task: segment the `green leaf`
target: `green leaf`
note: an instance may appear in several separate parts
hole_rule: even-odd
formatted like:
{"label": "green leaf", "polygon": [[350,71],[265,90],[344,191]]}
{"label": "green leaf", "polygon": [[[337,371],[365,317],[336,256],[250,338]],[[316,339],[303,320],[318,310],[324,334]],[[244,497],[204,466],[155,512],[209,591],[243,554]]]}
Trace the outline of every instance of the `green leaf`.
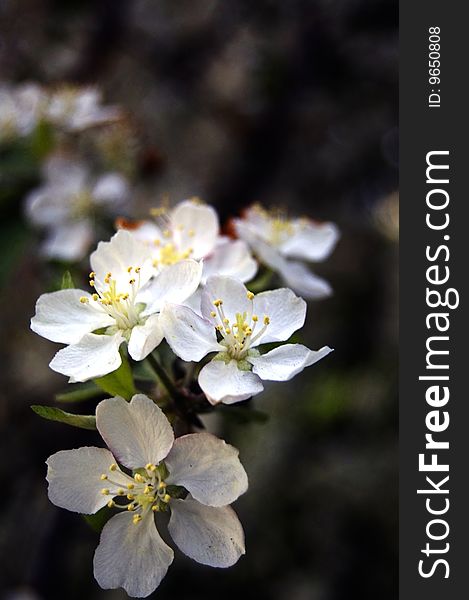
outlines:
{"label": "green leaf", "polygon": [[133,395],[137,393],[134,383],[131,369],[128,361],[126,357],[122,354],[122,364],[117,370],[103,377],[98,378],[94,380],[95,384],[112,396],[121,396],[127,400],[131,399]]}
{"label": "green leaf", "polygon": [[106,523],[115,513],[109,507],[105,506],[94,514],[90,515],[82,515],[84,519],[90,526],[94,531],[99,533],[102,529]]}
{"label": "green leaf", "polygon": [[49,420],[56,421],[80,428],[91,430],[96,430],[96,419],[94,415],[80,415],[69,413],[57,408],[39,405],[32,405],[31,408],[34,412],[43,418]]}
{"label": "green leaf", "polygon": [[103,390],[97,386],[94,382],[88,382],[83,384],[74,384],[72,391],[60,393],[55,396],[56,401],[66,403],[71,403],[83,401],[103,395]]}
{"label": "green leaf", "polygon": [[68,270],[64,272],[61,283],[60,289],[63,290],[70,289],[74,289],[75,287],[73,280],[73,279],[69,270]]}

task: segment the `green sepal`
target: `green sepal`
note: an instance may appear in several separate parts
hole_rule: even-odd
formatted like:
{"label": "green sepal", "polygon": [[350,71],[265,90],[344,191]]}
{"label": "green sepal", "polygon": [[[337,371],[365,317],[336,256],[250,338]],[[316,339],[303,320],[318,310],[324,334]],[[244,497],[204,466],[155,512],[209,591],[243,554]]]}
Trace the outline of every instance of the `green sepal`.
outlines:
{"label": "green sepal", "polygon": [[48,420],[60,422],[79,428],[91,430],[96,430],[96,419],[94,415],[79,415],[66,412],[58,408],[39,405],[32,405],[31,408],[34,412],[43,418]]}
{"label": "green sepal", "polygon": [[63,274],[60,287],[61,290],[72,289],[76,288],[71,274],[69,270],[66,270]]}
{"label": "green sepal", "polygon": [[94,380],[95,384],[111,396],[120,396],[129,401],[137,392],[135,386],[131,369],[127,357],[121,353],[122,363],[118,369],[109,374]]}
{"label": "green sepal", "polygon": [[99,387],[93,382],[87,382],[83,384],[74,384],[74,389],[71,391],[60,393],[55,395],[55,400],[59,402],[67,403],[71,403],[83,401],[97,397],[103,395],[103,390]]}
{"label": "green sepal", "polygon": [[182,486],[174,485],[169,485],[166,487],[166,491],[171,497],[172,498],[180,499],[184,499],[187,497],[188,493],[187,489]]}
{"label": "green sepal", "polygon": [[91,515],[82,515],[84,519],[93,530],[98,533],[102,530],[104,526],[107,522],[115,513],[112,509],[107,506],[105,506],[97,512]]}

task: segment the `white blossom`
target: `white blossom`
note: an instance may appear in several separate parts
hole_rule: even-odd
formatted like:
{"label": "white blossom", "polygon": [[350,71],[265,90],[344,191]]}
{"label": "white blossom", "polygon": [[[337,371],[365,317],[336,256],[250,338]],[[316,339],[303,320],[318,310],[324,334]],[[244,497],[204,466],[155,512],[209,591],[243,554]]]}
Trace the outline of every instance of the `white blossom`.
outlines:
{"label": "white blossom", "polygon": [[44,117],[54,125],[67,131],[73,132],[83,130],[95,126],[114,122],[123,118],[122,110],[116,106],[103,106],[101,93],[97,88],[89,86],[85,87],[63,86],[50,93]]}
{"label": "white blossom", "polygon": [[328,282],[312,273],[302,261],[311,262],[319,262],[325,260],[330,254],[336,245],[339,235],[338,228],[331,222],[319,223],[303,218],[289,220],[279,211],[268,212],[259,205],[255,205],[246,210],[242,219],[234,219],[234,225],[237,235],[248,243],[261,262],[273,270],[278,272],[287,285],[303,297],[311,299],[326,297],[331,294],[331,288]]}
{"label": "white blossom", "polygon": [[100,242],[90,258],[91,267],[90,284],[94,293],[90,294],[79,289],[70,289],[44,294],[37,300],[35,316],[31,320],[31,329],[49,340],[68,345],[57,353],[49,365],[52,369],[70,377],[70,382],[80,382],[102,376],[117,369],[121,363],[119,348],[123,342],[127,342],[129,355],[135,360],[143,360],[163,339],[159,312],[166,302],[181,303],[197,289],[201,275],[201,265],[193,260],[182,260],[154,278],[150,252],[126,231],[118,231],[109,242]]}
{"label": "white blossom", "polygon": [[169,211],[163,208],[153,211],[156,218],[155,222],[147,221],[133,224],[129,229],[133,235],[152,249],[154,267],[158,271],[189,257],[198,260],[203,259],[202,285],[210,275],[224,275],[234,277],[243,281],[248,281],[253,278],[257,270],[257,263],[253,258],[246,243],[241,240],[232,240],[220,235],[220,227],[217,213],[211,206],[204,204],[196,199],[182,201]]}
{"label": "white blossom", "polygon": [[[197,562],[215,567],[228,567],[234,564],[245,551],[243,529],[230,504],[247,490],[247,476],[239,460],[237,450],[209,433],[189,434],[176,439],[165,414],[145,395],[135,395],[129,403],[118,397],[102,401],[96,409],[96,425],[109,449],[89,447],[57,452],[47,460],[50,499],[55,505],[78,513],[93,514],[106,505],[119,511],[104,526],[94,558],[94,576],[103,589],[123,588],[132,597],[146,597],[158,587],[173,559],[173,551],[161,538],[155,525],[154,515],[169,510],[171,514],[168,527],[172,539],[185,554]],[[119,464],[125,467],[131,475],[120,468]]]}
{"label": "white blossom", "polygon": [[81,260],[95,239],[95,219],[100,215],[114,215],[125,206],[129,195],[128,182],[120,174],[113,172],[106,173],[97,178],[92,177],[87,167],[82,163],[57,153],[48,159],[43,168],[44,183],[26,197],[26,213],[33,224],[46,230],[46,238],[41,251],[48,258],[72,261]]}
{"label": "white blossom", "polygon": [[253,295],[239,280],[220,276],[210,277],[202,293],[201,316],[187,306],[167,305],[161,313],[160,321],[166,339],[175,353],[185,361],[199,361],[209,353],[216,353],[212,360],[201,369],[198,379],[199,385],[212,405],[221,402],[229,404],[245,400],[263,390],[262,380],[286,381],[327,355],[332,350],[326,346],[315,352],[300,344],[285,344],[261,355],[257,348],[262,344],[287,341],[294,332],[303,326],[306,314],[306,303],[289,289],[285,288]]}
{"label": "white blossom", "polygon": [[23,137],[32,133],[41,118],[46,99],[45,95],[41,88],[35,84],[31,83],[27,83],[16,86],[5,84],[0,84],[0,141],[13,139],[16,137]]}

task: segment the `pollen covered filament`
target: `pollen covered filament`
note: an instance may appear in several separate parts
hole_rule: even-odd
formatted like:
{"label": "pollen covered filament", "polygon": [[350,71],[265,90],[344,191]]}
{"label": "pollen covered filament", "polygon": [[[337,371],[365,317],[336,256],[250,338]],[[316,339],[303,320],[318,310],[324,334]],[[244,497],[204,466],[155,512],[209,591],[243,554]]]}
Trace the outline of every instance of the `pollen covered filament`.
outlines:
{"label": "pollen covered filament", "polygon": [[[221,343],[226,346],[228,355],[235,360],[243,360],[252,346],[264,333],[270,323],[270,318],[266,315],[263,316],[262,325],[258,330],[259,317],[251,312],[237,312],[235,315],[235,321],[230,323],[224,312],[222,299],[217,299],[213,301],[214,310],[210,314],[214,321],[216,329],[222,337]],[[254,296],[253,292],[247,292],[247,297],[252,303]]]}
{"label": "pollen covered filament", "polygon": [[[167,493],[167,485],[161,475],[162,470],[157,465],[149,464],[144,468],[138,470],[133,477],[119,470],[118,475],[113,477],[112,473],[116,471],[116,465],[112,464],[109,468],[109,473],[102,473],[100,479],[107,484],[101,490],[101,494],[109,497],[107,507],[133,512],[133,523],[137,525],[148,511],[157,512],[164,512],[172,497]],[[124,479],[128,483],[123,483]]]}
{"label": "pollen covered filament", "polygon": [[[113,278],[112,273],[108,272],[105,276],[103,281],[98,280],[95,273],[91,271],[90,276],[89,284],[95,291],[92,296],[92,300],[100,305],[116,322],[117,327],[121,330],[126,331],[130,329],[139,323],[139,311],[136,305],[136,296],[140,287],[140,267],[135,267],[129,266],[127,270],[129,277],[126,287],[126,291],[119,290],[117,280]],[[84,296],[80,298],[80,302],[85,303],[89,302],[88,298]]]}

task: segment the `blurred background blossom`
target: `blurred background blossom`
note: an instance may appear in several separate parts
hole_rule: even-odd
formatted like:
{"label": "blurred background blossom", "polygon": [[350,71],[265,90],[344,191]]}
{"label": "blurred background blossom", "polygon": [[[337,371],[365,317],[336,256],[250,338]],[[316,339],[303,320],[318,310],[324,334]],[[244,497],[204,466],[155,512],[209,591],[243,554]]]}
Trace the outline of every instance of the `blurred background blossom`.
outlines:
{"label": "blurred background blossom", "polygon": [[[292,597],[296,600],[395,599],[397,592],[397,244],[398,237],[397,152],[397,4],[391,0],[311,0],[239,2],[147,0],[5,0],[0,3],[0,220],[1,353],[0,422],[3,457],[0,476],[10,484],[0,519],[1,596],[10,599],[90,598],[125,598],[123,591],[104,592],[95,585],[89,563],[98,535],[79,518],[47,503],[44,460],[59,449],[99,444],[95,434],[39,420],[28,406],[52,403],[54,394],[66,388],[66,380],[46,367],[56,348],[28,330],[36,297],[59,286],[66,269],[80,288],[88,270],[86,253],[45,258],[40,245],[57,233],[58,220],[29,219],[33,195],[51,190],[47,166],[56,155],[88,168],[87,189],[92,198],[104,174],[118,174],[130,192],[109,210],[86,212],[91,233],[86,245],[113,233],[115,216],[147,219],[150,208],[197,195],[217,208],[222,225],[255,202],[298,216],[337,223],[342,236],[331,256],[313,268],[334,289],[331,297],[309,303],[307,325],[295,341],[315,348],[327,344],[336,349],[330,357],[288,383],[271,385],[251,403],[271,416],[267,422],[238,423],[218,418],[209,425],[239,449],[251,483],[249,492],[235,505],[246,531],[247,554],[234,569],[220,571],[201,567],[180,555],[155,597],[204,599],[253,592],[259,600]],[[65,112],[57,98],[66,90],[79,94]],[[62,121],[50,116],[71,112],[81,118]],[[67,168],[61,171],[67,186],[74,180]],[[71,409],[93,409],[94,401]],[[55,94],[55,110],[48,104]]]}

